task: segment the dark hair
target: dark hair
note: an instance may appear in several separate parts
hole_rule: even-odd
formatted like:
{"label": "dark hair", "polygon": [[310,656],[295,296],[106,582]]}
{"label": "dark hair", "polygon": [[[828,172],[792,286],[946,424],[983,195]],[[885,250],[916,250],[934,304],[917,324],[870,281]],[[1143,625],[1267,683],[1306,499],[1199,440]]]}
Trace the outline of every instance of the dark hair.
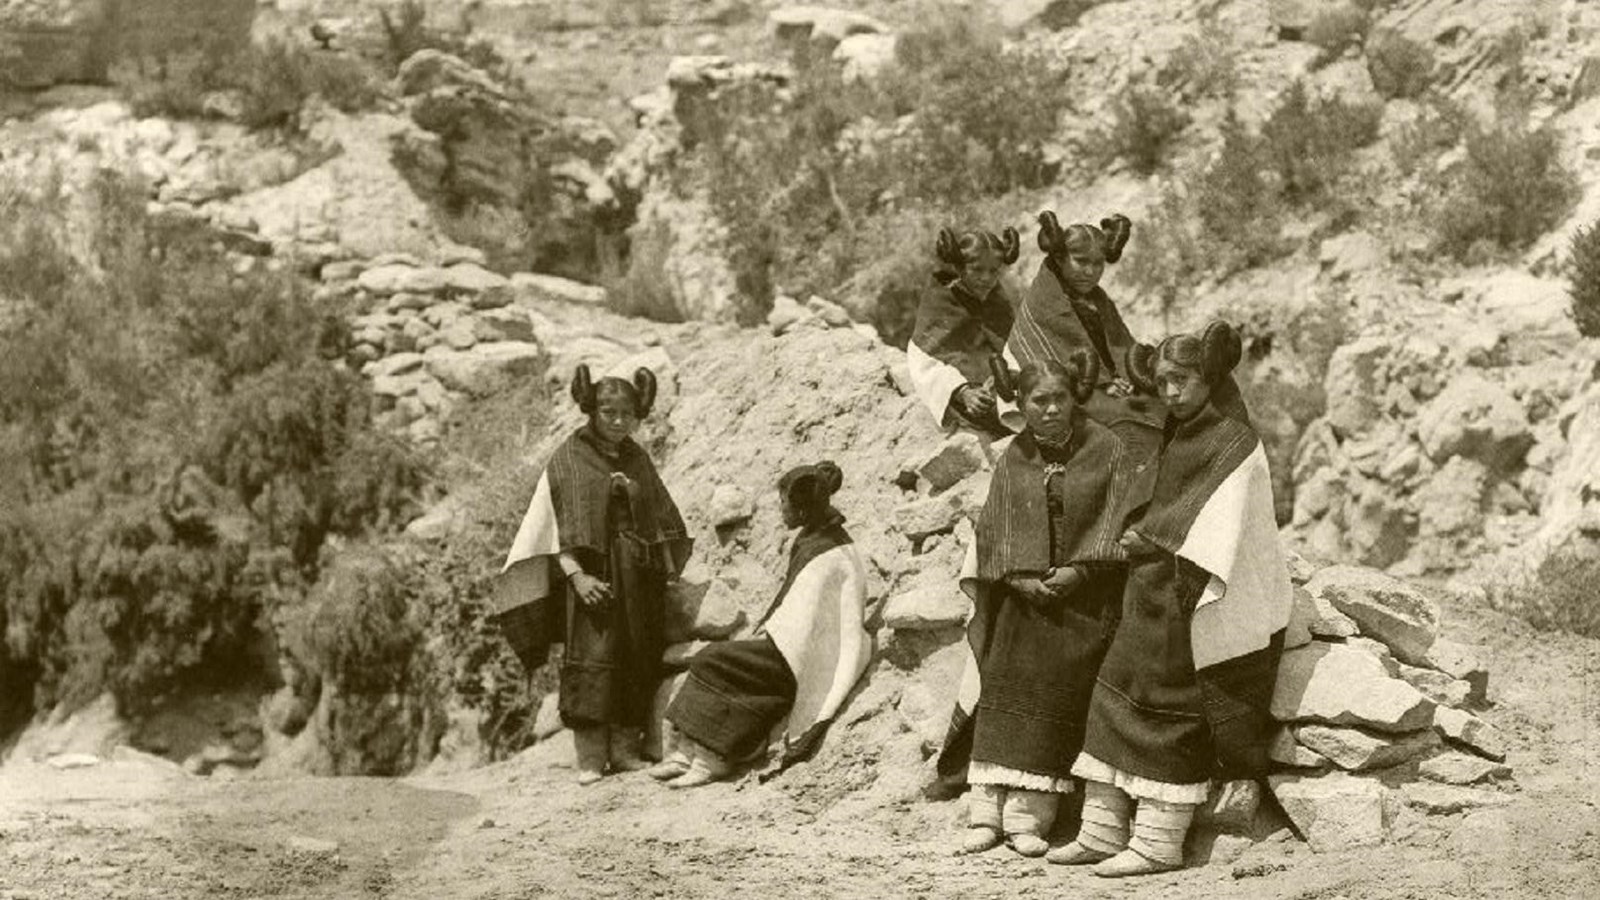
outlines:
{"label": "dark hair", "polygon": [[1098,251],[1108,265],[1117,263],[1131,234],[1131,220],[1118,213],[1102,219],[1099,227],[1081,222],[1062,229],[1053,211],[1039,213],[1038,246],[1049,256],[1060,256],[1083,250]]}
{"label": "dark hair", "polygon": [[1242,341],[1237,331],[1225,321],[1214,321],[1200,334],[1182,334],[1169,337],[1161,342],[1152,355],[1152,363],[1158,359],[1197,370],[1207,384],[1216,385],[1232,372],[1242,358]]}
{"label": "dark hair", "polygon": [[958,233],[948,228],[941,229],[936,240],[935,253],[939,261],[955,272],[961,272],[984,252],[996,253],[1003,264],[1010,265],[1016,261],[1020,252],[1020,237],[1015,228],[1005,227],[999,236],[990,231],[970,230]]}
{"label": "dark hair", "polygon": [[571,384],[571,396],[581,411],[592,416],[602,396],[623,396],[632,403],[639,418],[644,418],[652,411],[657,394],[657,378],[648,368],[637,369],[631,382],[620,378],[604,377],[597,383],[593,381],[588,365],[579,365]]}
{"label": "dark hair", "polygon": [[1036,360],[1024,365],[1013,380],[1014,399],[1020,404],[1043,382],[1051,378],[1059,379],[1068,389],[1074,400],[1080,404],[1088,400],[1097,385],[1100,368],[1098,358],[1083,349],[1070,353],[1064,363],[1053,359]]}
{"label": "dark hair", "polygon": [[813,464],[797,466],[784,474],[779,480],[778,487],[780,494],[788,499],[791,505],[800,511],[807,522],[817,522],[830,508],[830,500],[842,484],[842,472],[836,464],[827,459]]}

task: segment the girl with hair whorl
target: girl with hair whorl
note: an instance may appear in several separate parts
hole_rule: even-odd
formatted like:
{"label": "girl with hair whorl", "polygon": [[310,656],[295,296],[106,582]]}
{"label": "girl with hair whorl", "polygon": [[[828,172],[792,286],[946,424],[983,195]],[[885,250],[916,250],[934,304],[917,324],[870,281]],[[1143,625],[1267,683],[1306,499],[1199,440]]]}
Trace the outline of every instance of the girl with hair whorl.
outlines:
{"label": "girl with hair whorl", "polygon": [[1021,241],[1015,229],[1007,228],[999,235],[986,231],[968,231],[958,234],[949,229],[940,230],[935,250],[939,266],[919,305],[914,331],[907,349],[909,369],[916,392],[943,429],[968,430],[996,439],[1009,433],[999,420],[990,370],[990,357],[1002,353],[1013,326],[1013,303],[1000,283],[1002,269],[1017,260]]}
{"label": "girl with hair whorl", "polygon": [[1168,338],[1152,352],[1131,355],[1137,382],[1156,387],[1167,411],[1157,468],[1149,495],[1134,508],[1121,542],[1131,557],[1120,626],[1101,667],[1089,710],[1086,741],[1071,773],[1087,780],[1082,824],[1075,841],[1050,853],[1051,862],[1096,865],[1094,873],[1112,878],[1181,868],[1183,843],[1197,804],[1205,801],[1211,777],[1257,777],[1265,773],[1273,723],[1269,709],[1291,605],[1291,588],[1273,510],[1271,481],[1262,444],[1250,426],[1229,374],[1240,358],[1240,336],[1220,321],[1199,334]]}
{"label": "girl with hair whorl", "polygon": [[[1094,390],[1097,363],[1088,352],[1078,352],[1062,364],[1047,359],[1027,364],[1016,380],[1016,396],[1028,423],[999,459],[963,570],[961,586],[975,601],[969,628],[970,659],[937,771],[947,786],[964,779],[972,786],[964,852],[981,852],[1006,840],[1017,853],[1031,857],[1044,855],[1061,796],[1074,790],[1070,767],[1082,744],[1088,704],[1100,663],[1114,633],[1122,593],[1125,555],[1118,543],[1121,515],[1131,478],[1124,447],[1106,427],[1087,417],[1079,404]],[[999,381],[1011,381],[1002,368]]]}
{"label": "girl with hair whorl", "polygon": [[790,469],[777,484],[784,525],[799,529],[792,542],[785,579],[750,639],[729,641],[706,647],[691,660],[686,679],[665,713],[680,738],[678,748],[650,773],[674,788],[698,786],[727,777],[736,765],[764,751],[775,724],[787,722],[779,769],[809,757],[871,659],[872,641],[865,629],[866,579],[864,563],[831,499],[842,483],[842,472],[830,461]]}
{"label": "girl with hair whorl", "polygon": [[544,470],[504,565],[492,614],[529,673],[545,663],[551,643],[564,643],[560,669],[559,711],[564,724],[573,730],[580,785],[598,781],[606,771],[630,771],[646,767],[639,755],[640,742],[660,680],[664,639],[664,593],[666,582],[680,574],[693,547],[680,513],[647,453],[631,436],[655,404],[656,379],[648,369],[638,369],[631,381],[609,376],[594,383],[587,366],[579,366],[571,386],[572,398],[589,419],[557,447]]}
{"label": "girl with hair whorl", "polygon": [[[1100,367],[1094,392],[1084,404],[1089,417],[1107,426],[1129,446],[1131,460],[1137,469],[1149,463],[1159,442],[1161,413],[1158,402],[1135,393],[1124,367],[1125,353],[1136,343],[1117,308],[1099,284],[1106,265],[1118,263],[1131,233],[1131,220],[1119,214],[1102,219],[1099,226],[1081,223],[1062,228],[1053,212],[1041,212],[1038,245],[1047,255],[1021,304],[1004,354],[1012,367],[1044,359],[1064,362],[1073,352],[1086,351],[1095,357]],[[1005,407],[1001,414],[1013,428],[1020,427],[1016,411]]]}

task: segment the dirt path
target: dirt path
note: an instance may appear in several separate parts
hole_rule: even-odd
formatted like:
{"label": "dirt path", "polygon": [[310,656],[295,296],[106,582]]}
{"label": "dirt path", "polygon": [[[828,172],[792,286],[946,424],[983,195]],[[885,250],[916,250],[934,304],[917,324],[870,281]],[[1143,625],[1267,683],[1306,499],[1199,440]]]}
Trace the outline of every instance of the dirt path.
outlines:
{"label": "dirt path", "polygon": [[1449,609],[1447,635],[1488,647],[1496,706],[1485,715],[1511,736],[1519,790],[1508,805],[1440,818],[1397,810],[1394,843],[1378,849],[1316,855],[1295,841],[1268,842],[1180,873],[1120,884],[997,851],[974,859],[949,856],[962,815],[959,803],[877,803],[852,795],[820,807],[802,769],[764,786],[748,780],[683,794],[666,791],[640,773],[581,790],[573,783],[569,747],[560,739],[493,767],[436,778],[205,782],[185,778],[151,761],[125,760],[80,770],[9,769],[0,774],[0,900],[28,898],[348,897],[443,898],[620,897],[995,897],[1286,898],[1585,897],[1600,887],[1600,642],[1536,633],[1497,612]]}

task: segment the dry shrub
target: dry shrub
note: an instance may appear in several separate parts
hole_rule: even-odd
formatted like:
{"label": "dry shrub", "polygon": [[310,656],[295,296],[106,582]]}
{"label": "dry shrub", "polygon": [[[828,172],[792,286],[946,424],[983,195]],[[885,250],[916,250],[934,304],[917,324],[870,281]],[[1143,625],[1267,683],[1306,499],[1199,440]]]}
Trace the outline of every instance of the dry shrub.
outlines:
{"label": "dry shrub", "polygon": [[651,227],[635,227],[630,245],[630,252],[626,270],[621,277],[607,282],[607,304],[612,311],[622,315],[646,318],[664,322],[678,322],[684,320],[670,288],[665,265],[671,250],[671,237],[665,224],[657,223]]}
{"label": "dry shrub", "polygon": [[1290,204],[1301,205],[1323,200],[1352,166],[1355,150],[1373,143],[1377,137],[1383,109],[1378,104],[1353,104],[1339,97],[1313,99],[1304,82],[1296,80],[1278,107],[1263,125],[1261,133],[1265,163],[1280,176],[1282,195]]}
{"label": "dry shrub", "polygon": [[1237,92],[1240,78],[1237,63],[1237,49],[1227,28],[1212,20],[1204,23],[1196,34],[1190,35],[1172,55],[1158,78],[1158,84],[1180,88],[1187,96],[1230,98]]}
{"label": "dry shrub", "polygon": [[1381,95],[1390,99],[1405,99],[1419,97],[1432,85],[1435,66],[1434,54],[1426,45],[1414,41],[1391,29],[1383,29],[1374,34],[1366,44],[1367,68],[1375,89]]}
{"label": "dry shrub", "polygon": [[1508,593],[1505,602],[1507,608],[1541,630],[1563,631],[1590,638],[1600,638],[1600,603],[1595,602],[1596,585],[1600,583],[1600,556],[1569,550],[1553,555],[1540,564],[1533,582]]}
{"label": "dry shrub", "polygon": [[1076,26],[1083,15],[1090,10],[1108,1],[1106,0],[1053,0],[1037,15],[1037,21],[1046,28],[1053,30],[1061,30]]}
{"label": "dry shrub", "polygon": [[1600,222],[1585,228],[1579,228],[1570,240],[1567,270],[1571,303],[1571,314],[1580,333],[1588,338],[1600,337]]}
{"label": "dry shrub", "polygon": [[1112,125],[1097,142],[1107,157],[1124,159],[1135,171],[1145,175],[1152,174],[1165,163],[1171,145],[1190,123],[1190,117],[1178,104],[1175,97],[1168,90],[1129,82],[1112,102]]}
{"label": "dry shrub", "polygon": [[1321,49],[1317,62],[1325,64],[1339,58],[1352,48],[1359,48],[1365,40],[1370,24],[1370,17],[1367,11],[1351,3],[1340,3],[1319,11],[1311,21],[1305,32],[1305,40]]}
{"label": "dry shrub", "polygon": [[1531,127],[1518,116],[1490,123],[1470,122],[1464,135],[1465,152],[1460,162],[1440,176],[1432,218],[1436,225],[1436,247],[1442,252],[1461,261],[1482,261],[1521,250],[1559,223],[1577,197],[1577,179],[1561,158],[1560,134],[1549,126]]}

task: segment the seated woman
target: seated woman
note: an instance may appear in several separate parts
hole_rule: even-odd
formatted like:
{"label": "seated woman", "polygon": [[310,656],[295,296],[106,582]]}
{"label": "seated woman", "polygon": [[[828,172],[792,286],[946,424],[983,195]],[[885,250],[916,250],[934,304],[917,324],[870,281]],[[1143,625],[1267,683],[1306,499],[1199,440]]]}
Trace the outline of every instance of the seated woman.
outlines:
{"label": "seated woman", "polygon": [[844,518],[829,502],[842,483],[842,474],[835,464],[825,461],[792,469],[777,483],[784,525],[800,529],[792,542],[785,581],[757,626],[756,637],[710,645],[691,660],[686,680],[665,714],[680,737],[680,748],[650,773],[674,788],[694,787],[727,777],[736,765],[763,750],[775,725],[787,720],[780,768],[807,758],[819,744],[826,728],[870,662],[873,641],[865,629],[866,575],[862,558],[843,526]]}
{"label": "seated woman", "polygon": [[1131,556],[1121,623],[1100,670],[1089,711],[1087,738],[1071,773],[1087,780],[1081,829],[1074,841],[1050,853],[1051,862],[1095,865],[1094,874],[1113,877],[1181,868],[1184,841],[1196,804],[1205,801],[1211,777],[1249,777],[1264,774],[1273,726],[1269,708],[1291,604],[1291,589],[1274,515],[1269,472],[1261,443],[1249,424],[1229,373],[1240,358],[1240,339],[1230,326],[1216,322],[1203,335],[1168,338],[1155,350],[1154,373],[1145,371],[1150,355],[1134,355],[1136,384],[1157,387],[1168,412],[1152,495],[1132,516],[1122,542]]}
{"label": "seated woman", "polygon": [[[1041,212],[1038,245],[1047,255],[1022,302],[1006,348],[1007,361],[1014,366],[1045,359],[1062,362],[1079,350],[1092,354],[1099,363],[1098,383],[1083,407],[1090,418],[1107,426],[1128,446],[1135,469],[1148,466],[1159,442],[1162,413],[1158,402],[1135,392],[1126,372],[1118,369],[1135,342],[1117,308],[1099,284],[1107,264],[1116,264],[1131,233],[1131,221],[1118,214],[1102,220],[1100,227],[1078,223],[1062,229],[1053,212]],[[1003,417],[1014,429],[1021,426],[1015,410],[1003,407]]]}
{"label": "seated woman", "polygon": [[943,429],[975,431],[992,439],[1010,434],[998,418],[988,360],[1003,350],[1013,325],[1013,304],[1000,283],[1001,269],[1018,259],[1019,235],[1009,227],[999,237],[988,231],[967,231],[958,235],[948,229],[940,231],[935,252],[941,265],[919,304],[914,331],[907,349],[911,377],[918,394]]}
{"label": "seated woman", "polygon": [[637,752],[659,682],[664,641],[664,587],[681,572],[692,547],[681,516],[646,451],[630,438],[654,404],[657,381],[648,369],[638,369],[632,382],[610,376],[594,384],[587,366],[579,366],[571,387],[572,398],[589,419],[556,449],[539,481],[505,564],[493,614],[529,672],[544,664],[551,643],[559,639],[565,646],[560,669],[559,708],[563,723],[573,730],[580,785],[599,781],[609,764],[613,772],[644,768]]}
{"label": "seated woman", "polygon": [[1123,445],[1105,427],[1086,417],[1078,404],[1095,387],[1096,363],[1089,353],[1077,353],[1064,366],[1050,359],[1028,364],[1017,378],[1017,396],[1029,424],[1000,457],[964,568],[962,586],[976,602],[968,633],[973,654],[946,745],[938,764],[942,776],[954,778],[965,763],[972,790],[965,852],[982,852],[1006,839],[1020,855],[1043,856],[1060,797],[1073,789],[1070,767],[1080,748],[1094,678],[1115,629],[1123,585],[1124,555],[1116,540],[1129,477]]}

